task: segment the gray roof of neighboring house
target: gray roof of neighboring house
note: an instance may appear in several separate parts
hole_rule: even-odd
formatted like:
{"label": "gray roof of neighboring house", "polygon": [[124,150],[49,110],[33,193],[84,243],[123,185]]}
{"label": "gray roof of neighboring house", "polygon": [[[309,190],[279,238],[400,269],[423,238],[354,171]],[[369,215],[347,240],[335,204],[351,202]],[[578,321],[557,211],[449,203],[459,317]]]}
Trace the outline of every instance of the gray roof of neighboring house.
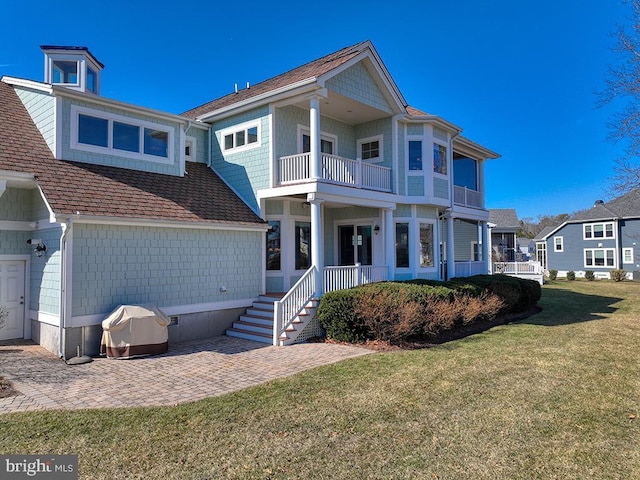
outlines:
{"label": "gray roof of neighboring house", "polygon": [[541,241],[545,240],[547,236],[558,228],[560,226],[547,226],[542,229],[536,236],[533,240],[536,241]]}
{"label": "gray roof of neighboring house", "polygon": [[582,211],[577,213],[568,220],[571,222],[611,219],[612,218],[627,218],[640,217],[640,187],[629,192],[608,202],[597,203],[590,209]]}
{"label": "gray roof of neighboring house", "polygon": [[489,222],[494,224],[497,226],[493,230],[508,229],[517,229],[520,225],[518,217],[515,209],[489,209]]}

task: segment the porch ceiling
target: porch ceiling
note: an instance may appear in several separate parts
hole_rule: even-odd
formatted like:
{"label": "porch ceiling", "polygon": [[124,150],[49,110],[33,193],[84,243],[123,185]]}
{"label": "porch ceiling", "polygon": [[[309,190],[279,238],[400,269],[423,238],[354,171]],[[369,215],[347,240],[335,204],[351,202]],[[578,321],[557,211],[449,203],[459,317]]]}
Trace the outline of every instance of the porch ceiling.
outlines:
{"label": "porch ceiling", "polygon": [[[321,115],[327,116],[348,124],[354,125],[371,121],[391,116],[391,114],[365,104],[360,103],[352,99],[336,93],[329,91],[327,97],[320,101],[320,111]],[[309,103],[307,99],[294,104],[303,109],[309,110]]]}

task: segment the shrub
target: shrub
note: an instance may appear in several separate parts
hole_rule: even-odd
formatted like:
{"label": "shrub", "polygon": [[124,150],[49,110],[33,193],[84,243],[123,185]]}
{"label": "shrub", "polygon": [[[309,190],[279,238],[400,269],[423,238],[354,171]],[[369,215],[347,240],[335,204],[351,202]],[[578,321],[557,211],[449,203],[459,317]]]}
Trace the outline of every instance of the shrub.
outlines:
{"label": "shrub", "polygon": [[364,328],[355,315],[355,307],[357,295],[356,289],[351,289],[347,290],[340,290],[328,293],[323,296],[319,304],[317,312],[318,320],[326,332],[327,337],[340,341],[355,343],[362,341],[366,339]]}
{"label": "shrub", "polygon": [[568,271],[566,276],[568,281],[574,281],[576,279],[576,275],[574,271]]}
{"label": "shrub", "polygon": [[552,281],[557,279],[558,270],[549,270],[549,277]]}
{"label": "shrub", "polygon": [[610,271],[610,277],[613,281],[618,282],[626,280],[626,271],[621,269],[616,269],[618,270],[614,270]]}
{"label": "shrub", "polygon": [[588,270],[586,271],[585,272],[585,279],[589,281],[594,281],[595,279],[595,275],[593,271]]}
{"label": "shrub", "polygon": [[541,293],[540,285],[534,281],[499,275],[481,275],[473,277],[454,279],[448,282],[423,281],[385,282],[371,284],[351,289],[328,293],[322,297],[318,311],[318,318],[328,337],[339,341],[358,342],[369,339],[376,339],[394,343],[413,338],[434,337],[441,333],[481,320],[492,320],[500,314],[523,311],[532,307],[539,300]]}

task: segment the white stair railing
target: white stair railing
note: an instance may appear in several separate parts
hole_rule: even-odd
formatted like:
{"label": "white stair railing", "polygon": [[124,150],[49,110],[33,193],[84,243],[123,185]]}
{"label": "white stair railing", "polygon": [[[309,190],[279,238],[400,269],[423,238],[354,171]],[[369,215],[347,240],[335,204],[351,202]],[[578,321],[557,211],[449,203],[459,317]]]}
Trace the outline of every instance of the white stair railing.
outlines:
{"label": "white stair railing", "polygon": [[281,300],[274,302],[273,346],[279,344],[281,335],[285,332],[287,328],[296,318],[313,297],[315,292],[315,274],[317,270],[315,266],[309,268]]}

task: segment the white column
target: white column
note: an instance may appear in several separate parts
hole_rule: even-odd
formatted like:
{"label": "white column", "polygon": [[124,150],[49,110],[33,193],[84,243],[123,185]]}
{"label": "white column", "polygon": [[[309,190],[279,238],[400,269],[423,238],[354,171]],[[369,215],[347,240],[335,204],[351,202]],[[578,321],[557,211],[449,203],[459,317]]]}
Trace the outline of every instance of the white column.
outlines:
{"label": "white column", "polygon": [[320,112],[320,105],[319,103],[320,97],[316,96],[312,96],[310,99],[310,175],[312,179],[321,179],[321,147]]}
{"label": "white column", "polygon": [[454,220],[453,216],[449,215],[447,219],[447,280],[453,278],[455,275],[455,259],[454,236]]}
{"label": "white column", "polygon": [[324,257],[323,231],[322,224],[322,206],[323,200],[316,198],[315,194],[311,193],[307,197],[310,204],[311,214],[311,249],[312,265],[316,267],[316,290],[315,294],[316,298],[320,298],[323,293],[323,279]]}
{"label": "white column", "polygon": [[395,231],[393,219],[393,209],[384,209],[384,234],[386,259],[388,270],[388,280],[394,280],[395,264]]}
{"label": "white column", "polygon": [[482,249],[482,259],[485,263],[486,267],[486,272],[491,274],[491,268],[490,245],[490,232],[488,228],[488,222],[482,222],[481,225],[483,242]]}

